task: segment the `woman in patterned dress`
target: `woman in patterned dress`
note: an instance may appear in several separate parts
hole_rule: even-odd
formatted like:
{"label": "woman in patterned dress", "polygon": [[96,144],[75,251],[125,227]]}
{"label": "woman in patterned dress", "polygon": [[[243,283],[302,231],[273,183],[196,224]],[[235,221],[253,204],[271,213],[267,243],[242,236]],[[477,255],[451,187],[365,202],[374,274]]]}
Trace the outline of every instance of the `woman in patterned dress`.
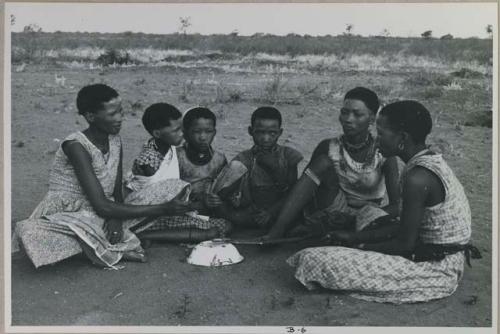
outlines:
{"label": "woman in patterned dress", "polygon": [[141,205],[123,204],[122,186],[122,148],[119,133],[123,117],[120,97],[114,89],[101,83],[84,87],[78,92],[77,105],[79,113],[84,116],[90,126],[86,130],[69,135],[62,143],[55,156],[55,160],[51,169],[48,192],[29,218],[16,224],[16,234],[20,239],[26,253],[36,267],[54,263],[83,252],[96,264],[112,267],[123,258],[144,261],[145,257],[138,238],[126,228],[139,223],[146,217],[181,214],[190,210],[190,205],[180,199],[184,194],[188,183],[178,180],[176,184],[170,183],[168,188],[161,184],[157,186],[164,190],[160,195]]}
{"label": "woman in patterned dress", "polygon": [[341,242],[351,247],[320,247],[303,249],[288,259],[288,263],[296,267],[295,277],[308,288],[312,289],[317,284],[329,289],[350,291],[353,297],[371,301],[397,303],[421,302],[448,296],[455,291],[462,276],[465,258],[469,258],[471,249],[473,257],[480,257],[479,251],[469,244],[471,232],[471,215],[468,201],[461,184],[442,157],[427,148],[425,140],[433,125],[428,109],[416,101],[402,101],[387,105],[381,110],[377,123],[378,145],[383,156],[399,156],[406,164],[401,178],[402,209],[399,222],[377,228],[357,232],[347,231],[331,231],[331,238],[336,242]]}
{"label": "woman in patterned dress", "polygon": [[306,169],[291,191],[276,221],[264,239],[278,238],[284,235],[304,208],[306,224],[310,222],[309,226],[298,225],[290,234],[311,233],[315,226],[326,222],[329,228],[364,228],[366,222],[382,216],[396,217],[398,211],[399,201],[397,161],[395,157],[386,158],[381,155],[370,132],[370,126],[374,123],[376,114],[379,108],[379,101],[375,92],[363,87],[358,87],[346,92],[339,118],[343,131],[342,136],[324,140],[317,146]]}

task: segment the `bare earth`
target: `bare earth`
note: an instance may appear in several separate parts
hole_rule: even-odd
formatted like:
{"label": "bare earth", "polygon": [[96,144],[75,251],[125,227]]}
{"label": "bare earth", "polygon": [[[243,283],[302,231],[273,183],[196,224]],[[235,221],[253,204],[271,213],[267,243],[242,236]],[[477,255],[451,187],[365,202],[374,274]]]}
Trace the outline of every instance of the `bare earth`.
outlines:
{"label": "bare earth", "polygon": [[[286,74],[281,95],[284,103],[276,105],[284,115],[284,133],[279,142],[300,149],[307,160],[316,144],[322,139],[338,135],[340,130],[337,120],[343,94],[350,88],[361,85],[374,88],[385,101],[398,98],[414,98],[420,100],[431,109],[436,123],[430,141],[435,149],[442,152],[465,187],[473,213],[473,241],[483,253],[483,259],[473,262],[473,268],[466,267],[465,275],[455,294],[447,299],[418,304],[397,306],[360,301],[338,292],[324,290],[308,291],[294,279],[293,269],[285,263],[286,258],[307,244],[297,244],[271,248],[258,248],[254,246],[237,246],[245,260],[237,265],[218,268],[195,267],[184,262],[190,249],[179,245],[156,244],[148,250],[150,260],[147,264],[123,263],[125,268],[117,272],[94,267],[82,256],[36,270],[24,254],[15,254],[12,258],[12,325],[175,325],[378,326],[426,326],[491,327],[491,167],[492,129],[456,124],[456,104],[448,91],[443,97],[423,99],[418,87],[407,86],[407,73],[347,72],[330,74]],[[197,104],[207,105],[217,112],[219,120],[215,146],[224,151],[230,160],[239,151],[252,145],[246,131],[251,113],[256,106],[263,104],[264,88],[272,79],[272,75],[263,73],[222,73],[205,69],[151,68],[143,67],[101,70],[82,70],[27,65],[26,71],[12,74],[12,222],[27,218],[46,192],[50,165],[59,139],[86,126],[83,118],[78,117],[74,101],[79,88],[92,82],[106,82],[121,92],[128,118],[121,132],[124,144],[124,169],[130,168],[132,160],[148,136],[140,122],[141,112],[151,103],[162,101],[173,103],[182,110]],[[239,98],[232,101],[216,101],[217,87],[221,82],[225,86],[221,89],[239,91]],[[491,78],[461,83],[480,90]],[[54,73],[66,76],[64,88],[54,82]],[[299,84],[308,85],[311,89],[293,90]],[[479,97],[460,92],[474,100]]]}

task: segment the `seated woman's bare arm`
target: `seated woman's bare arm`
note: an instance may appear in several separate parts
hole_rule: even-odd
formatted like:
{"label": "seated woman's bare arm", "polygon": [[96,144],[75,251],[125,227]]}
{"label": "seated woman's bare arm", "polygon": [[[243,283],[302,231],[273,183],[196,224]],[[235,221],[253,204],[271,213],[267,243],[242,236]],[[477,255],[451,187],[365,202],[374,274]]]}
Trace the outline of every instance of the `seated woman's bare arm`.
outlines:
{"label": "seated woman's bare arm", "polygon": [[398,164],[395,156],[387,159],[382,167],[382,173],[384,174],[385,182],[386,187],[389,201],[388,205],[382,208],[385,211],[392,217],[397,217],[399,214],[400,197]]}
{"label": "seated woman's bare arm", "polygon": [[264,238],[270,239],[275,238],[282,237],[287,230],[292,221],[294,220],[304,207],[308,203],[312,200],[314,193],[322,179],[326,179],[327,174],[333,164],[327,155],[319,155],[315,160],[310,163],[308,167],[312,173],[304,173],[294,185],[288,195],[276,221]]}
{"label": "seated woman's bare arm", "polygon": [[139,217],[169,215],[181,214],[190,210],[189,204],[176,199],[159,205],[144,206],[123,204],[109,200],[105,195],[101,185],[94,172],[90,155],[81,144],[75,141],[68,141],[63,143],[62,147],[70,162],[74,168],[77,178],[84,192],[87,196],[92,206],[98,215],[104,218],[113,218],[126,219]]}

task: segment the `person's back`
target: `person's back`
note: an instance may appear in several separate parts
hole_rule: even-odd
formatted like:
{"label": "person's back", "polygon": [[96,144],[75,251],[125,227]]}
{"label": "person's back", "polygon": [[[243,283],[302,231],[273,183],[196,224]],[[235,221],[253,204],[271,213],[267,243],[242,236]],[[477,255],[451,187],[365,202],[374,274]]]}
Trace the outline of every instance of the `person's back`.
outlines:
{"label": "person's back", "polygon": [[412,158],[405,167],[403,176],[416,166],[426,168],[438,176],[443,185],[445,193],[445,197],[444,201],[436,205],[424,208],[424,214],[419,231],[419,241],[425,244],[468,244],[471,234],[471,213],[469,203],[462,185],[446,162],[440,154],[426,154]]}

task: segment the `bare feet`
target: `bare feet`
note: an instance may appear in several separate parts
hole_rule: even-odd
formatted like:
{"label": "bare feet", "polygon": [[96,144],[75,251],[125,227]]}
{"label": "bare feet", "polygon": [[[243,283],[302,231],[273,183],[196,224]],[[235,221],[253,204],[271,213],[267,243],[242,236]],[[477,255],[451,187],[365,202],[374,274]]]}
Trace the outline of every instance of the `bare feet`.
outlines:
{"label": "bare feet", "polygon": [[147,257],[143,249],[140,251],[129,251],[124,253],[122,259],[126,261],[136,262],[140,262],[143,263],[147,262]]}

